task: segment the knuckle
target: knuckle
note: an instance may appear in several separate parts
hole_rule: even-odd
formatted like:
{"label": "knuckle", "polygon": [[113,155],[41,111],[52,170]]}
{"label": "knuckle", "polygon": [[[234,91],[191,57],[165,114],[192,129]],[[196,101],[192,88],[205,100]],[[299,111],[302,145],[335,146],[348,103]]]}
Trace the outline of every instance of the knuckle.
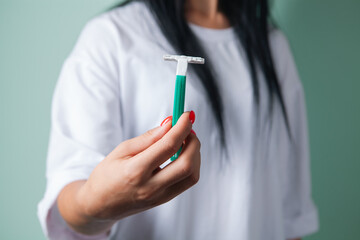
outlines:
{"label": "knuckle", "polygon": [[130,142],[131,141],[127,140],[123,142],[119,145],[118,146],[118,151],[122,152],[123,151],[129,148],[130,146]]}
{"label": "knuckle", "polygon": [[156,137],[155,130],[153,129],[148,130],[147,132],[145,132],[143,136],[146,138],[151,139],[152,142],[154,143],[156,141]]}
{"label": "knuckle", "polygon": [[124,180],[130,185],[137,185],[141,183],[143,179],[144,173],[145,172],[139,169],[135,169],[137,170],[130,170],[125,172],[124,175]]}
{"label": "knuckle", "polygon": [[201,147],[201,143],[197,137],[195,141],[197,150],[200,151]]}
{"label": "knuckle", "polygon": [[197,141],[199,150],[201,149],[201,143],[199,139],[197,137]]}
{"label": "knuckle", "polygon": [[172,154],[176,152],[177,152],[178,149],[177,144],[177,140],[175,139],[173,139],[169,138],[171,139],[163,139],[163,144],[165,147],[166,152],[170,154]]}
{"label": "knuckle", "polygon": [[186,126],[185,124],[185,129],[184,130],[190,133],[190,132],[192,128],[192,125],[188,120]]}
{"label": "knuckle", "polygon": [[192,174],[193,172],[193,167],[191,163],[187,161],[184,161],[181,166],[182,171],[183,175],[188,176]]}
{"label": "knuckle", "polygon": [[200,179],[200,174],[199,173],[195,173],[191,175],[191,181],[194,186]]}
{"label": "knuckle", "polygon": [[139,188],[136,194],[136,198],[138,202],[140,202],[144,204],[150,205],[154,204],[154,196],[155,190],[153,188],[149,187],[145,187],[143,188]]}
{"label": "knuckle", "polygon": [[147,131],[144,133],[145,138],[146,137],[151,137],[155,134],[153,134],[153,130],[151,129]]}

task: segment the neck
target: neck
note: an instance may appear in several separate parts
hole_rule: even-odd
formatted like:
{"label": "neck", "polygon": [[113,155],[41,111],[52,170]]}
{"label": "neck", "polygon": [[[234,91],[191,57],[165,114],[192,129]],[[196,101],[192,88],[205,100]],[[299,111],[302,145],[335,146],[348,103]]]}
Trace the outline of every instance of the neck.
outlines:
{"label": "neck", "polygon": [[190,22],[197,25],[208,28],[221,29],[231,27],[225,15],[218,11],[218,0],[187,0],[185,6],[185,11],[186,19]]}

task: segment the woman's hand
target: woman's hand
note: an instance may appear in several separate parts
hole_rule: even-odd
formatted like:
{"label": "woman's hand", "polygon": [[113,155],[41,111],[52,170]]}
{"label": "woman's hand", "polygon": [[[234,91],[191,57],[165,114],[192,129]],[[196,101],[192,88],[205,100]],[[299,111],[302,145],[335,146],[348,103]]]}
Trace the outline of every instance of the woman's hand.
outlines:
{"label": "woman's hand", "polygon": [[[57,201],[59,210],[64,219],[74,230],[86,234],[96,234],[106,231],[118,220],[127,216],[146,210],[164,203],[170,200],[192,186],[199,180],[200,162],[200,142],[192,130],[192,122],[187,111],[181,117],[175,126],[171,129],[171,121],[166,122],[161,126],[151,130],[140,136],[123,142],[110,153],[94,170],[88,180],[74,182],[66,186],[60,193]],[[177,152],[177,151],[184,142],[183,150],[179,158],[161,171],[159,166]]]}

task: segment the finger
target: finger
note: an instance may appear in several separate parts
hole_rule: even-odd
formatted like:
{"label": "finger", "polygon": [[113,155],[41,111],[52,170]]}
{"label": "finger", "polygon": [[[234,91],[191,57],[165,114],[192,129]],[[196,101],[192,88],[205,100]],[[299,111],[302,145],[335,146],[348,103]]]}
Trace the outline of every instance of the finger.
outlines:
{"label": "finger", "polygon": [[160,204],[162,204],[169,201],[185,191],[193,186],[198,182],[200,178],[200,174],[196,175],[192,175],[177,183],[173,185],[164,191],[163,192],[161,197],[160,195],[161,202],[160,200]]}
{"label": "finger", "polygon": [[120,158],[129,157],[133,156],[143,151],[163,137],[171,128],[171,121],[166,121],[168,122],[163,122],[161,126],[155,128],[150,130],[143,134],[134,138],[127,140],[121,143],[113,152],[115,154]]}
{"label": "finger", "polygon": [[184,140],[189,134],[192,128],[192,124],[189,118],[189,112],[184,112],[177,122],[162,138],[145,150],[134,157],[134,164],[143,169],[149,169],[149,174],[178,151]]}
{"label": "finger", "polygon": [[200,167],[200,143],[198,139],[195,134],[191,134],[186,138],[184,147],[180,156],[177,160],[172,163],[162,170],[155,172],[153,177],[149,181],[150,185],[156,186],[163,189],[171,186],[194,174],[196,175],[199,171]]}

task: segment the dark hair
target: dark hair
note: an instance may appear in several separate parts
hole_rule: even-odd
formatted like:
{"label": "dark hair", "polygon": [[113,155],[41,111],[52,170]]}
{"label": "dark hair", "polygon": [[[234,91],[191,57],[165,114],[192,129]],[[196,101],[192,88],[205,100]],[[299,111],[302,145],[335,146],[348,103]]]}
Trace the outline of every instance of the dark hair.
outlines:
{"label": "dark hair", "polygon": [[[257,69],[261,70],[264,75],[269,95],[269,113],[273,113],[274,98],[276,98],[280,104],[286,126],[290,137],[289,123],[282,93],[275,69],[269,44],[269,8],[267,0],[219,0],[218,6],[219,10],[227,17],[246,53],[252,79],[253,91],[257,107],[259,108],[260,97],[259,90],[259,81]],[[225,136],[224,123],[222,111],[223,109],[221,97],[219,93],[214,75],[211,70],[212,68],[206,53],[196,37],[189,27],[185,15],[185,0],[128,0],[117,6],[122,6],[132,1],[142,1],[148,6],[155,17],[160,28],[166,38],[178,54],[194,56],[202,56],[206,58],[207,64],[203,65],[192,65],[190,66],[198,76],[202,84],[205,89],[217,123],[220,131],[220,139],[222,144],[225,145]]]}

